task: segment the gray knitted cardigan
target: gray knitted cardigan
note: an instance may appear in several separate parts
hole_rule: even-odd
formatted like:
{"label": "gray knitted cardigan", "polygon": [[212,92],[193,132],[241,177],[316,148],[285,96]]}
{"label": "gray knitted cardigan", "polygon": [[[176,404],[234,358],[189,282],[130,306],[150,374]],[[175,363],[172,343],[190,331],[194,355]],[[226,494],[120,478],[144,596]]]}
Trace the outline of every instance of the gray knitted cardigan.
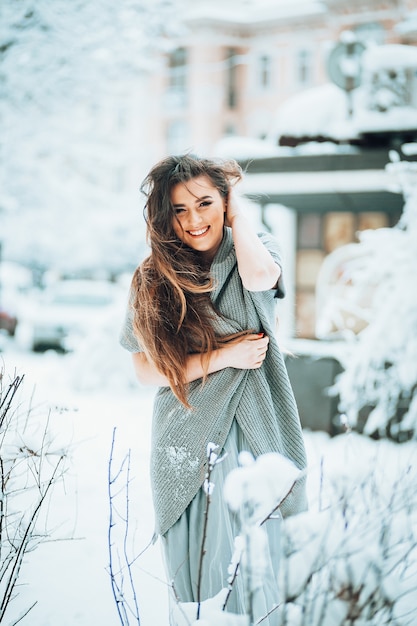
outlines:
{"label": "gray knitted cardigan", "polygon": [[[200,379],[190,383],[188,398],[193,410],[187,410],[176,398],[169,387],[160,387],[155,397],[152,432],[151,475],[157,532],[164,534],[178,520],[200,488],[205,477],[207,444],[212,441],[222,448],[235,418],[247,439],[255,456],[276,450],[289,458],[302,470],[306,465],[305,451],[298,413],[284,362],[275,337],[275,296],[284,297],[283,288],[279,286],[277,291],[250,292],[244,289],[238,272],[234,245],[230,228],[225,228],[223,241],[210,268],[216,286],[212,298],[219,313],[215,322],[217,333],[224,335],[246,329],[265,332],[271,340],[262,368],[251,370],[227,368],[209,375],[205,383]],[[301,479],[280,508],[284,516],[306,510],[305,479]],[[122,345],[133,353],[141,350],[132,329],[132,312],[129,308],[120,340]],[[261,239],[278,264],[281,264],[278,248],[274,238],[262,233]]]}

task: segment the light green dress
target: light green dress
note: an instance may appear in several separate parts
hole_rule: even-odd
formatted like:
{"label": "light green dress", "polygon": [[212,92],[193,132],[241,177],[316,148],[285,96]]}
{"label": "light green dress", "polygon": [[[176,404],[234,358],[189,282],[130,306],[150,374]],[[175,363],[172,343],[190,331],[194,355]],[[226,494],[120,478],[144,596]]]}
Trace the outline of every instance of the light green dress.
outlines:
{"label": "light green dress", "polygon": [[[233,551],[234,539],[240,532],[239,519],[229,511],[223,497],[223,488],[226,476],[234,468],[238,466],[238,453],[244,450],[250,450],[248,443],[235,419],[224,446],[225,459],[215,466],[210,479],[215,485],[210,504],[202,573],[202,600],[215,596],[223,588],[227,587],[228,571]],[[173,584],[177,597],[182,602],[197,602],[197,582],[203,536],[203,530],[206,502],[206,494],[202,488],[195,497],[176,523],[162,537],[162,543],[168,577]],[[268,520],[265,525],[269,540],[269,554],[263,586],[255,591],[253,601],[255,621],[268,613],[279,601],[277,574],[279,562],[279,546],[281,518]],[[244,570],[241,569],[227,604],[227,610],[232,613],[243,614],[246,608]],[[275,626],[279,623],[277,613],[273,612],[268,618],[262,621],[262,626]],[[171,621],[171,626],[175,626],[175,622]]]}

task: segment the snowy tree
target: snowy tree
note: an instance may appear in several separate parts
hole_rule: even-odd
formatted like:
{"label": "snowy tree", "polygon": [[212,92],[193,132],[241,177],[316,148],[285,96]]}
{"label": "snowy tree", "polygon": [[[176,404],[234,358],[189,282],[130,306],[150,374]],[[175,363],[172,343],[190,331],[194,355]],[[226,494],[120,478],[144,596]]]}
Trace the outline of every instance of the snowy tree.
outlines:
{"label": "snowy tree", "polygon": [[[415,289],[415,269],[417,262],[417,162],[400,161],[397,153],[392,153],[393,162],[387,166],[388,173],[403,190],[405,201],[402,217],[396,227],[363,232],[360,245],[368,262],[361,265],[361,271],[352,277],[354,285],[360,290],[367,286],[373,293],[369,314],[371,322],[351,343],[343,362],[344,370],[335,386],[340,396],[340,410],[345,413],[350,424],[356,425],[360,411],[370,411],[365,424],[365,433],[370,434],[386,434],[400,441],[412,435],[417,438],[417,297]],[[412,145],[408,144],[404,150],[413,152]]]}
{"label": "snowy tree", "polygon": [[86,0],[4,0],[0,6],[0,116],[1,122],[0,145],[3,173],[0,183],[0,210],[3,214],[4,256],[42,267],[54,264],[59,270],[70,271],[99,266],[107,270],[120,268],[137,255],[140,218],[138,189],[146,156],[142,132],[146,121],[146,107],[152,105],[145,96],[147,75],[155,68],[156,51],[174,46],[175,36],[180,32],[178,8],[181,0],[128,0],[122,3],[102,0],[93,3]]}

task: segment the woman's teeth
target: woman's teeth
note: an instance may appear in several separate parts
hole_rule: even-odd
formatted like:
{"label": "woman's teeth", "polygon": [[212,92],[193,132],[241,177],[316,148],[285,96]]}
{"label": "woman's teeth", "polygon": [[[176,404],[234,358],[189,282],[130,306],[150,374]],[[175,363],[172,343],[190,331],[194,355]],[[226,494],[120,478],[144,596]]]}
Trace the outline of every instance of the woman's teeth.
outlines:
{"label": "woman's teeth", "polygon": [[199,236],[207,232],[209,227],[205,227],[205,228],[194,231],[189,231],[189,234],[193,236]]}

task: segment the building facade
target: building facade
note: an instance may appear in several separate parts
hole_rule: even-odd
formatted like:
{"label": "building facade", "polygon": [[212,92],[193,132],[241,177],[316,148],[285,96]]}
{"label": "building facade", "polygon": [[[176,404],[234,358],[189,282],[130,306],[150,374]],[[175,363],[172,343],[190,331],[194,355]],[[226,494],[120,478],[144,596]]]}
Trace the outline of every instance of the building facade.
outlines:
{"label": "building facade", "polygon": [[264,0],[225,3],[215,0],[209,3],[196,0],[185,9],[185,30],[176,48],[161,56],[153,74],[150,87],[153,103],[148,125],[149,139],[149,163],[166,154],[190,150],[204,154],[212,154],[219,140],[226,136],[240,136],[254,138],[264,138],[270,134],[278,106],[295,94],[329,81],[326,66],[329,53],[344,30],[353,31],[361,42],[416,44],[417,35],[412,13],[417,10],[417,0],[369,0],[365,2],[354,0],[347,4],[339,0],[316,2],[271,3]]}

